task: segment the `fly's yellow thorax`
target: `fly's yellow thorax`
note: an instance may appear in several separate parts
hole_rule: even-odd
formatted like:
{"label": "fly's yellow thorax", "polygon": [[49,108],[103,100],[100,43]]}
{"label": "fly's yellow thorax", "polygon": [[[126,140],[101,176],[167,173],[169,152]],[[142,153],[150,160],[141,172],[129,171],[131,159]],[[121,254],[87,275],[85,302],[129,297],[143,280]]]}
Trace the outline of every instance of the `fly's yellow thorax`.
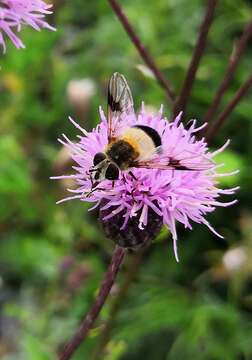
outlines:
{"label": "fly's yellow thorax", "polygon": [[134,138],[127,136],[121,136],[114,140],[109,143],[104,150],[104,153],[107,155],[112,151],[115,149],[119,149],[128,153],[129,153],[129,149],[122,150],[121,142],[127,143],[130,147],[131,156],[135,159],[139,156],[140,150],[139,144],[138,143]]}
{"label": "fly's yellow thorax", "polygon": [[140,149],[138,141],[134,138],[134,137],[125,135],[121,137],[121,141],[122,140],[126,142],[133,148],[134,152],[136,155],[136,157],[138,157],[140,152]]}

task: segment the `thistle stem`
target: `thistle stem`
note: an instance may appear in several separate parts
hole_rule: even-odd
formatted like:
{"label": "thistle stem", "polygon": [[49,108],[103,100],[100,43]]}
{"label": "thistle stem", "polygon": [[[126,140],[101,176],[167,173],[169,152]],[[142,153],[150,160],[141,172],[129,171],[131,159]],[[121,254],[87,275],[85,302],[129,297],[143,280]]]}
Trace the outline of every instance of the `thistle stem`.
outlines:
{"label": "thistle stem", "polygon": [[252,34],[252,18],[245,28],[242,35],[230,56],[227,68],[222,81],[219,87],[216,92],[215,96],[208,109],[203,122],[209,122],[218,109],[222,98],[229,86],[233,77],[235,71],[238,65],[247,43]]}
{"label": "thistle stem", "polygon": [[129,264],[121,287],[111,306],[108,319],[103,329],[100,337],[99,342],[91,359],[95,360],[104,359],[104,351],[108,342],[109,342],[112,330],[116,320],[117,315],[123,302],[125,299],[129,289],[130,285],[137,275],[141,264],[144,250],[140,250],[140,251],[134,254]]}
{"label": "thistle stem", "polygon": [[247,92],[252,85],[252,73],[247,79],[240,87],[234,96],[223,111],[221,113],[213,124],[211,128],[207,131],[206,135],[207,141],[211,141],[219,129],[223,124],[229,115],[234,109]]}
{"label": "thistle stem", "polygon": [[59,357],[59,360],[69,360],[84,340],[100,312],[108,296],[113,285],[117,274],[124,258],[127,250],[116,245],[109,267],[104,277],[98,294],[96,298],[94,303],[89,311],[82,321],[78,329],[71,339],[66,345]]}
{"label": "thistle stem", "polygon": [[131,40],[135,46],[143,60],[153,73],[160,85],[165,91],[170,102],[173,103],[175,100],[175,94],[170,84],[158,68],[154,60],[148,51],[143,44],[130,23],[127,17],[117,0],[108,0],[108,1]]}
{"label": "thistle stem", "polygon": [[186,107],[189,99],[197,71],[203,54],[206,46],[208,33],[213,20],[216,6],[218,0],[208,0],[208,3],[204,17],[200,28],[198,37],[192,56],[185,78],[180,94],[175,104],[173,109],[173,113],[174,117],[181,111],[185,112]]}

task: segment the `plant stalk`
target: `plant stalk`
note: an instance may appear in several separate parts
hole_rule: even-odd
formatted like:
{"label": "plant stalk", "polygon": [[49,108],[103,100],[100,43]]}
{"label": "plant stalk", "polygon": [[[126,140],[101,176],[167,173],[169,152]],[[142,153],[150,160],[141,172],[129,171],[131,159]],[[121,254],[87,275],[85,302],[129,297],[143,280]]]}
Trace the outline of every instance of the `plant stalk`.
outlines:
{"label": "plant stalk", "polygon": [[210,122],[218,109],[222,98],[229,86],[233,77],[235,71],[241,59],[243,53],[246,47],[248,41],[252,34],[252,17],[250,21],[245,28],[242,35],[230,56],[227,68],[222,81],[217,90],[215,96],[208,109],[203,122]]}
{"label": "plant stalk", "polygon": [[226,107],[217,118],[215,122],[213,123],[212,127],[210,127],[206,134],[206,140],[211,141],[218,131],[219,129],[224,123],[227,118],[231,113],[240,101],[246,94],[252,85],[252,73],[247,79],[240,87],[234,96],[231,100]]}
{"label": "plant stalk", "polygon": [[175,100],[175,94],[170,84],[158,68],[154,60],[146,48],[143,44],[130,23],[127,17],[117,0],[108,0],[108,1],[131,40],[137,49],[140,55],[146,64],[150,69],[155,76],[157,80],[160,85],[165,91],[170,102],[173,103]]}
{"label": "plant stalk", "polygon": [[206,46],[208,33],[213,20],[216,6],[218,0],[208,0],[208,4],[206,10],[199,32],[198,38],[191,59],[180,94],[174,106],[173,111],[174,119],[181,110],[184,113],[186,109],[187,103],[189,99],[197,71]]}
{"label": "plant stalk", "polygon": [[116,276],[118,272],[124,258],[127,250],[118,246],[116,246],[113,254],[111,260],[110,264],[106,273],[104,277],[98,294],[93,305],[87,314],[83,319],[78,329],[69,342],[65,346],[62,352],[59,356],[59,360],[69,360],[84,340],[95,321],[101,310],[106,300],[115,281]]}
{"label": "plant stalk", "polygon": [[133,254],[131,259],[128,265],[127,270],[125,274],[124,280],[120,288],[118,293],[114,299],[111,306],[108,319],[103,329],[97,346],[93,355],[92,360],[99,360],[104,358],[104,353],[107,345],[110,339],[111,333],[115,324],[117,315],[127,295],[130,286],[132,282],[138,274],[143,257],[144,249],[140,249],[137,253]]}

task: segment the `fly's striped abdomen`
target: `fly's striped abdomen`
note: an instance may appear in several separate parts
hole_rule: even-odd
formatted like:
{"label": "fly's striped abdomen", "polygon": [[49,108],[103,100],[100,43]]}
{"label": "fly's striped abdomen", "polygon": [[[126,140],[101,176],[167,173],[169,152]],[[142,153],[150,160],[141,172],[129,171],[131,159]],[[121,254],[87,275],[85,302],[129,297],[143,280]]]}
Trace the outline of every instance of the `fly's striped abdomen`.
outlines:
{"label": "fly's striped abdomen", "polygon": [[156,152],[157,147],[161,147],[161,138],[155,129],[144,125],[137,125],[126,130],[124,134],[122,135],[122,139],[130,143],[139,155],[137,160],[147,160],[151,158]]}
{"label": "fly's striped abdomen", "polygon": [[157,131],[151,127],[144,125],[136,125],[132,128],[137,128],[143,130],[152,140],[155,146],[156,147],[160,147],[162,145],[161,138]]}

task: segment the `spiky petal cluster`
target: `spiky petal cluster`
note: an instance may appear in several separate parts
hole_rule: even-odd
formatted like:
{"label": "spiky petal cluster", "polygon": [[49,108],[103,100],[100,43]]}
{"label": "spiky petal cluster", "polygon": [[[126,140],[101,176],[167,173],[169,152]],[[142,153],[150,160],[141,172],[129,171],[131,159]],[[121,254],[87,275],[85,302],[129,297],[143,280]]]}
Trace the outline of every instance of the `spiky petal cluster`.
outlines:
{"label": "spiky petal cluster", "polygon": [[[70,150],[72,158],[78,164],[74,168],[77,174],[60,176],[55,178],[74,178],[78,189],[67,189],[74,195],[58,202],[74,199],[96,203],[94,207],[100,206],[102,210],[108,210],[102,221],[118,221],[118,215],[121,215],[121,229],[126,229],[130,219],[136,217],[139,230],[146,228],[149,218],[148,213],[154,211],[171,231],[175,256],[178,261],[177,245],[176,221],[182,223],[185,228],[192,229],[191,222],[201,223],[206,225],[210,230],[220,237],[205,218],[207,214],[213,212],[218,205],[224,207],[234,204],[236,200],[224,203],[217,200],[221,194],[229,195],[234,193],[237,188],[223,190],[218,188],[216,179],[220,176],[226,176],[234,174],[220,174],[216,172],[218,165],[209,170],[199,171],[163,170],[132,168],[133,178],[127,171],[122,172],[114,187],[111,181],[105,180],[99,184],[99,190],[95,191],[90,197],[85,197],[91,188],[91,182],[87,175],[90,168],[93,164],[93,158],[96,153],[104,151],[107,144],[107,135],[108,131],[107,120],[102,110],[100,109],[101,123],[93,131],[88,132],[80,127],[73,119],[69,120],[83,133],[78,138],[78,142],[74,143],[63,134],[63,139],[58,140]],[[194,134],[204,127],[195,128],[197,122],[193,120],[188,130],[180,121],[181,114],[172,122],[168,122],[162,115],[162,109],[155,115],[146,112],[143,105],[139,114],[124,115],[120,125],[116,130],[119,136],[124,129],[137,124],[145,125],[155,128],[161,136],[163,152],[176,160],[196,156],[212,159],[216,154],[224,150],[229,141],[220,149],[211,154],[204,139],[197,140]]]}
{"label": "spiky petal cluster", "polygon": [[56,30],[45,21],[45,15],[52,13],[53,12],[49,10],[53,7],[42,0],[0,0],[0,43],[5,53],[6,49],[5,36],[9,37],[10,39],[17,48],[23,48],[25,47],[23,43],[17,34],[21,30],[23,25],[27,25],[38,31],[42,28],[46,28],[50,30]]}

